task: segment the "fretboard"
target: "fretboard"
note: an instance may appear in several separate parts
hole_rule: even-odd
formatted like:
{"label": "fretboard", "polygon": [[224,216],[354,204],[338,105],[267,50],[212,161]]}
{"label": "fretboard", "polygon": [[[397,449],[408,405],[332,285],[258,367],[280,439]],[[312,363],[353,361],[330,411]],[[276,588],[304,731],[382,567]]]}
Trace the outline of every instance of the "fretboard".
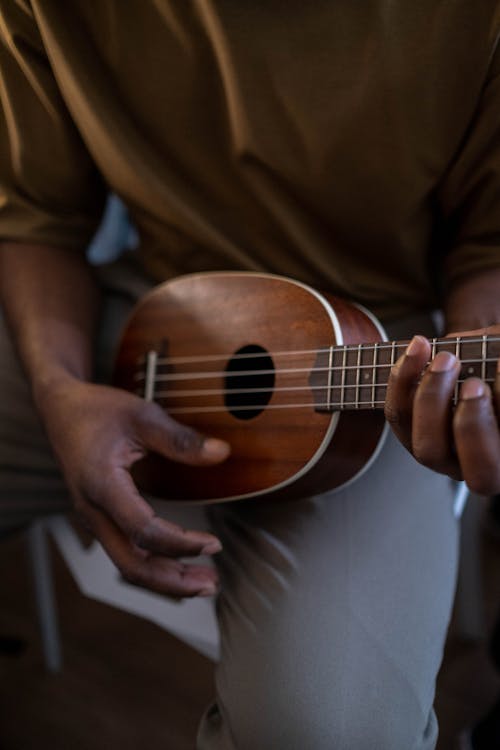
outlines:
{"label": "fretboard", "polygon": [[[386,399],[387,387],[391,368],[406,349],[409,341],[395,341],[369,344],[334,346],[319,352],[310,380],[318,411],[334,411],[383,408]],[[437,339],[431,339],[431,360],[438,352],[445,351],[451,352],[460,360],[462,365],[454,396],[454,404],[457,400],[459,385],[468,377],[478,377],[490,384],[494,383],[497,364],[500,354],[500,336],[480,336]]]}

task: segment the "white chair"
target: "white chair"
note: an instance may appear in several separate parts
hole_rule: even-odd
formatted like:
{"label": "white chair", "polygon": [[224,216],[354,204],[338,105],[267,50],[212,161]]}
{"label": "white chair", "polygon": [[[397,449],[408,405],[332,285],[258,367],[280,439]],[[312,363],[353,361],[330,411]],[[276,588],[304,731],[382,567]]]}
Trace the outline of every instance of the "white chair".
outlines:
{"label": "white chair", "polygon": [[[54,540],[76,582],[83,594],[149,620],[162,627],[210,659],[217,660],[219,652],[219,638],[213,598],[201,597],[179,601],[172,600],[165,596],[141,589],[128,583],[123,579],[98,542],[94,541],[89,547],[85,547],[69,522],[63,515],[55,515],[36,521],[28,531],[28,542],[31,561],[36,603],[45,665],[50,672],[58,672],[62,667],[62,652],[58,623],[56,603],[50,559],[49,536]],[[169,503],[168,518],[183,525],[201,529],[207,526],[200,509],[194,506],[180,507]]]}
{"label": "white chair", "polygon": [[[35,522],[28,531],[28,538],[44,658],[47,669],[56,673],[63,666],[56,607],[49,556],[48,535],[53,538],[80,589],[85,595],[150,620],[168,631],[215,662],[219,654],[219,638],[213,599],[201,598],[173,601],[166,597],[132,586],[122,579],[114,566],[97,542],[86,549],[64,515],[57,515]],[[463,638],[475,640],[483,638],[485,634],[482,595],[479,523],[483,499],[469,493],[463,482],[457,490],[454,509],[455,515],[462,518],[462,543],[456,600],[458,631]],[[200,507],[169,504],[168,517],[182,525],[194,528],[207,528]]]}

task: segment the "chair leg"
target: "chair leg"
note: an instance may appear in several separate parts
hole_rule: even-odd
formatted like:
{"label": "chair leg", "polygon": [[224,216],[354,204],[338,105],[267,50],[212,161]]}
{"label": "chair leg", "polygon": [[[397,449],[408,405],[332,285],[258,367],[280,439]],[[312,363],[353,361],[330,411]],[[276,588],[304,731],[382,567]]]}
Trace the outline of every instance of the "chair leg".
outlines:
{"label": "chair leg", "polygon": [[32,524],[28,530],[28,540],[29,554],[31,563],[37,612],[41,635],[43,655],[46,667],[51,673],[59,672],[62,667],[62,657],[57,616],[54,593],[49,551],[47,536],[43,520],[38,520]]}

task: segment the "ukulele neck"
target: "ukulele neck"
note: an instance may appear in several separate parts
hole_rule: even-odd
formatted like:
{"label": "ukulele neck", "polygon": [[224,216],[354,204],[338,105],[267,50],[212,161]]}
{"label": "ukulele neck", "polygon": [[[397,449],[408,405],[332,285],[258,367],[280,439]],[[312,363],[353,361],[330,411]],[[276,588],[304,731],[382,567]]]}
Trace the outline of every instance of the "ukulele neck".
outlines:
{"label": "ukulele neck", "polygon": [[[385,403],[390,371],[392,367],[408,346],[408,340],[354,345],[334,346],[319,352],[309,380],[314,396],[316,410],[330,412],[348,410],[373,409],[382,409]],[[500,356],[500,336],[478,336],[431,339],[431,360],[438,352],[447,351],[455,355],[461,361],[461,369],[453,397],[453,404],[457,403],[460,384],[468,377],[478,377],[490,384],[494,383],[496,374],[496,363]]]}

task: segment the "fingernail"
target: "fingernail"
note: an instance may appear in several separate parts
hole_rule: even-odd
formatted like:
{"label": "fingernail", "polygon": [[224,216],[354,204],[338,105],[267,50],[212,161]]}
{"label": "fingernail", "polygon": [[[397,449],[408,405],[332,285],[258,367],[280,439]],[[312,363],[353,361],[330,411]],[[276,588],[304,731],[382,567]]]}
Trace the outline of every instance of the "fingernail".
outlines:
{"label": "fingernail", "polygon": [[203,443],[202,448],[202,453],[204,457],[211,459],[221,459],[225,458],[229,455],[230,449],[229,445],[224,441],[214,438],[206,438]]}
{"label": "fingernail", "polygon": [[212,555],[217,553],[222,550],[222,545],[219,540],[215,540],[208,543],[202,548],[201,553],[203,555]]}
{"label": "fingernail", "polygon": [[479,379],[475,378],[471,378],[464,381],[460,393],[460,398],[463,400],[470,400],[482,397],[485,393],[485,386],[483,382]]}
{"label": "fingernail", "polygon": [[445,372],[449,371],[453,369],[457,361],[455,356],[449,352],[443,351],[437,354],[433,360],[429,368],[432,372],[439,373]]}
{"label": "fingernail", "polygon": [[406,356],[413,356],[417,354],[421,346],[422,341],[422,337],[417,335],[413,337],[408,346],[405,352]]}

